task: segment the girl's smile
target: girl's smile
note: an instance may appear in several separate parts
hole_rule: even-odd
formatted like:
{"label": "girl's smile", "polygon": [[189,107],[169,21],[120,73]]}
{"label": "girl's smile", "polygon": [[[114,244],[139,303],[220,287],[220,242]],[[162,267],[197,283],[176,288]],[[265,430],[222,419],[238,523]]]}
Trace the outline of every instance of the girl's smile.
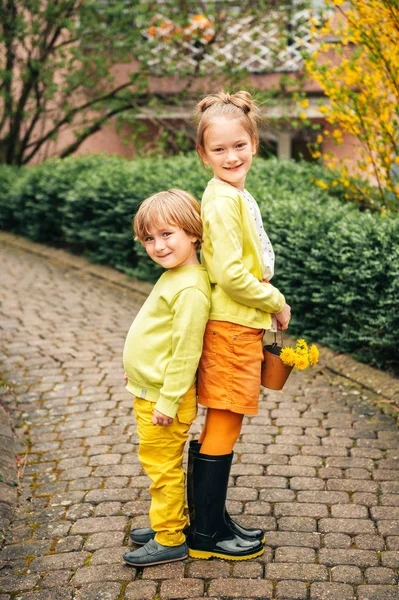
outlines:
{"label": "girl's smile", "polygon": [[202,161],[213,169],[215,177],[241,190],[244,189],[246,176],[251,166],[253,157],[256,152],[256,147],[254,142],[246,130],[240,123],[239,119],[234,119],[222,117],[216,117],[206,131],[204,137],[204,147],[198,148]]}

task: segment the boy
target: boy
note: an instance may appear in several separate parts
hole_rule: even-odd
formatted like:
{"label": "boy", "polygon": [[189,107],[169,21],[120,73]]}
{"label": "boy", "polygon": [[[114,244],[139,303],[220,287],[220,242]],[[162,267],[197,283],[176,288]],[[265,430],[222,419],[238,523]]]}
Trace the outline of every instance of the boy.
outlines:
{"label": "boy", "polygon": [[206,270],[199,264],[197,253],[202,237],[202,226],[199,203],[188,193],[173,189],[152,196],[143,202],[135,216],[133,225],[136,236],[144,246],[150,258],[166,269],[156,284],[131,326],[124,347],[123,360],[127,382],[126,388],[134,395],[134,405],[139,441],[139,459],[151,482],[150,528],[133,529],[130,536],[136,544],[144,544],[141,548],[123,555],[125,562],[134,566],[149,566],[181,560],[189,555],[183,530],[188,526],[185,511],[185,476],[182,464],[184,448],[190,426],[197,414],[195,377],[202,350],[203,337],[210,310],[210,286]]}

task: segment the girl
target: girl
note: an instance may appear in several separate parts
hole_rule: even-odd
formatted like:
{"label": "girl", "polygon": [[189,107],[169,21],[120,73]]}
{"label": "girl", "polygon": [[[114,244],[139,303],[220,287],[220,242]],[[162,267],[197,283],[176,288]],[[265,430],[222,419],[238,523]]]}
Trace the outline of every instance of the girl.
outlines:
{"label": "girl", "polygon": [[190,556],[200,558],[217,557],[236,560],[252,558],[263,553],[264,532],[260,530],[242,528],[230,518],[225,508],[226,495],[234,445],[240,434],[243,416],[257,413],[262,361],[263,357],[262,342],[264,331],[271,329],[273,313],[279,329],[287,329],[290,318],[290,309],[281,293],[269,283],[274,271],[274,252],[264,228],[257,203],[245,188],[246,177],[259,144],[257,125],[258,111],[249,93],[242,91],[232,95],[221,93],[205,97],[197,106],[197,149],[203,163],[212,169],[213,175],[203,195],[201,213],[204,228],[201,260],[208,272],[211,284],[211,305],[210,318],[205,331],[203,351],[198,370],[198,402],[207,408],[205,424],[199,440],[190,444],[188,475],[188,497],[190,516],[188,543]]}

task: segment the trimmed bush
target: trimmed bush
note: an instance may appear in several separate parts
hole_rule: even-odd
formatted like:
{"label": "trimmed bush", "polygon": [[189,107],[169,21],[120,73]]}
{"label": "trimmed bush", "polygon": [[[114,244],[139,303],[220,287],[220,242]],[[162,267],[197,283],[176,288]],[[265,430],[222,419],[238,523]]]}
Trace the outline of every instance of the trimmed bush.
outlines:
{"label": "trimmed bush", "polygon": [[22,170],[21,176],[11,188],[9,198],[10,205],[14,207],[14,230],[37,242],[49,242],[55,244],[63,244],[65,239],[63,227],[65,205],[68,192],[74,187],[81,176],[85,176],[92,171],[99,171],[110,159],[104,155],[74,158],[56,159],[38,165],[26,167]]}
{"label": "trimmed bush", "polygon": [[[337,189],[335,198],[314,184],[314,180],[324,178],[320,165],[257,159],[248,176],[248,188],[259,202],[265,225],[276,252],[276,273],[273,283],[282,290],[292,307],[293,317],[289,332],[353,354],[359,359],[384,368],[399,371],[399,353],[396,342],[399,330],[397,303],[399,283],[399,218],[360,211],[343,199],[344,190]],[[200,198],[209,177],[194,155],[161,159],[142,159],[129,162],[119,157],[92,156],[53,161],[34,167],[25,168],[15,182],[11,171],[6,170],[7,175],[0,185],[0,209],[6,214],[5,223],[9,229],[39,241],[60,244],[86,255],[93,261],[109,264],[127,273],[153,282],[160,274],[160,267],[151,262],[141,245],[133,243],[132,218],[142,200],[155,192],[173,187],[185,189]],[[7,197],[6,189],[10,184],[11,188]]]}
{"label": "trimmed bush", "polygon": [[18,230],[18,224],[16,219],[17,211],[13,201],[12,201],[10,192],[23,172],[23,170],[17,167],[6,165],[0,165],[0,230]]}

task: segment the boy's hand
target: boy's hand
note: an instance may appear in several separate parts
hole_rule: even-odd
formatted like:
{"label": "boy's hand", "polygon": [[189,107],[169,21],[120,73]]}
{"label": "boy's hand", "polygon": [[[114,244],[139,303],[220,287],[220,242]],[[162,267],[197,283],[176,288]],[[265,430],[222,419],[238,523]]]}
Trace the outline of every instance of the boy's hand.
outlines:
{"label": "boy's hand", "polygon": [[126,373],[124,373],[124,381],[128,381],[128,377]]}
{"label": "boy's hand", "polygon": [[288,325],[291,317],[291,310],[290,306],[286,303],[283,308],[280,312],[275,314],[278,323],[277,324],[279,330],[284,330],[288,329]]}
{"label": "boy's hand", "polygon": [[160,412],[155,409],[152,417],[152,421],[153,425],[157,425],[166,426],[170,425],[173,421],[173,419],[167,416]]}

